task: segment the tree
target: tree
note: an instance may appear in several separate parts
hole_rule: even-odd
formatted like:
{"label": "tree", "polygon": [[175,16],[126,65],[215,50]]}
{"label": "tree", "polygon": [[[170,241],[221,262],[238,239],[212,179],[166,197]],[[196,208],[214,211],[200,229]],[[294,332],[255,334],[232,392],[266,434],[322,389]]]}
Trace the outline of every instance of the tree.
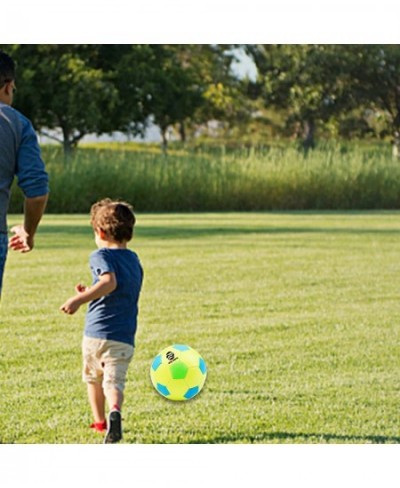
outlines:
{"label": "tree", "polygon": [[237,81],[231,72],[230,67],[233,56],[225,46],[215,45],[152,45],[148,63],[151,67],[151,75],[147,84],[152,115],[155,123],[159,125],[163,140],[163,148],[167,148],[167,132],[170,127],[178,125],[181,139],[185,143],[187,126],[204,123],[212,118],[229,118],[236,97],[240,93],[235,88]]}
{"label": "tree", "polygon": [[233,62],[236,60],[235,45],[203,45],[199,55],[193,59],[199,76],[203,83],[203,94],[204,102],[193,115],[191,118],[191,123],[203,124],[211,120],[217,120],[223,123],[227,130],[235,126],[242,125],[248,122],[250,118],[252,110],[252,105],[250,100],[247,95],[247,82],[240,80],[233,74],[232,67]]}
{"label": "tree", "polygon": [[256,94],[263,97],[267,105],[272,105],[286,111],[287,122],[297,121],[302,124],[304,137],[303,141],[304,147],[313,147],[315,129],[318,124],[325,124],[332,121],[338,123],[339,118],[345,114],[358,115],[358,121],[353,117],[352,124],[358,124],[361,132],[368,133],[368,121],[371,117],[371,113],[380,118],[380,125],[386,126],[383,132],[389,132],[392,137],[394,154],[400,158],[400,45],[247,45],[247,52],[253,57],[259,72],[259,78],[252,89]]}
{"label": "tree", "polygon": [[[181,139],[185,142],[187,126],[204,123],[213,118],[232,121],[245,114],[243,87],[229,69],[234,56],[229,46],[215,45],[100,45],[10,45],[3,48],[11,53],[17,63],[17,75],[18,93],[16,99],[16,107],[29,116],[37,129],[62,143],[67,158],[82,138],[89,133],[99,134],[119,130],[135,134],[143,134],[150,117],[160,127],[165,149],[167,145],[167,132],[170,127],[178,126]],[[61,137],[55,136],[51,129],[61,129]]]}
{"label": "tree", "polygon": [[335,45],[248,45],[246,50],[254,58],[259,74],[255,90],[263,96],[267,106],[272,106],[286,111],[287,124],[300,123],[303,140],[302,145],[306,150],[315,146],[315,133],[317,125],[325,123],[342,112],[354,108],[357,101],[353,98],[350,90],[351,82],[351,75],[349,71],[348,60],[345,56],[345,46]]}
{"label": "tree", "polygon": [[351,82],[352,95],[359,103],[372,110],[376,115],[381,116],[383,120],[387,121],[388,129],[392,136],[393,148],[393,154],[400,159],[400,45],[353,45],[348,47],[349,58],[349,71]]}
{"label": "tree", "polygon": [[154,46],[144,44],[137,44],[135,45],[99,45],[96,58],[93,62],[95,66],[108,74],[118,92],[118,96],[112,117],[114,129],[135,135],[139,134],[143,135],[153,110],[153,98],[152,94],[156,71],[160,69],[153,54]]}
{"label": "tree", "polygon": [[148,90],[151,107],[151,113],[155,122],[160,128],[162,136],[164,150],[166,150],[168,142],[167,135],[168,128],[176,124],[180,124],[181,128],[181,136],[184,141],[185,139],[184,121],[202,104],[202,89],[191,63],[184,57],[184,52],[179,45],[175,46],[169,45],[153,45],[151,48],[152,54],[148,64],[151,66],[152,75],[148,82]]}
{"label": "tree", "polygon": [[112,130],[116,127],[113,113],[118,97],[118,92],[109,73],[93,66],[92,59],[97,57],[98,45],[13,45],[12,54],[17,64],[18,97],[16,97],[16,108],[20,109],[30,117],[35,127],[45,133],[47,129],[61,128],[62,134],[62,140],[51,134],[48,134],[63,144],[65,154],[67,158],[85,134],[94,132],[98,134]]}

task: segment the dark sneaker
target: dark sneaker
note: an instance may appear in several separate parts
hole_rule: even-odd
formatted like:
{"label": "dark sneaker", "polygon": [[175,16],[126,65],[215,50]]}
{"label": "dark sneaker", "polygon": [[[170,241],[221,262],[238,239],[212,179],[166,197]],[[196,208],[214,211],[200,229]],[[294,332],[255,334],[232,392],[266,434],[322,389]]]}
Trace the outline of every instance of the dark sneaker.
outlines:
{"label": "dark sneaker", "polygon": [[121,413],[116,410],[110,412],[109,416],[109,420],[107,433],[104,440],[104,443],[115,443],[119,442],[122,438],[122,428]]}

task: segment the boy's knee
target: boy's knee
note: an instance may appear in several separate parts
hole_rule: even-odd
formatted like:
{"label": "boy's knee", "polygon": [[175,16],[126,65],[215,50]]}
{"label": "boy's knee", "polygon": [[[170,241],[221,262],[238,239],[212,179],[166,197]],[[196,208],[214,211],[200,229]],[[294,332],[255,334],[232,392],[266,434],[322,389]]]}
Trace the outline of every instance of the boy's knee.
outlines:
{"label": "boy's knee", "polygon": [[116,390],[120,392],[121,393],[123,393],[125,388],[125,379],[118,381],[114,379],[105,379],[103,382],[103,390],[106,396],[109,393]]}

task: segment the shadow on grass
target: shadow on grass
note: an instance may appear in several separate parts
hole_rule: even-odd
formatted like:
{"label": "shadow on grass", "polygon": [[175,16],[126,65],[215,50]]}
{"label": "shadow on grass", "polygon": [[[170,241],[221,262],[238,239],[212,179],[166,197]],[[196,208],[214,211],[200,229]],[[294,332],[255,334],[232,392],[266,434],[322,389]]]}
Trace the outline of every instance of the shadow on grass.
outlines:
{"label": "shadow on grass", "polygon": [[93,231],[89,225],[41,225],[38,232],[38,236],[37,240],[38,244],[38,248],[43,249],[77,249],[81,247],[85,248],[89,246],[95,247]]}
{"label": "shadow on grass", "polygon": [[306,227],[240,227],[236,228],[230,227],[171,227],[154,226],[152,227],[138,227],[135,232],[138,237],[164,239],[180,239],[206,237],[238,235],[262,235],[297,234],[343,234],[366,235],[364,234],[395,235],[400,234],[400,229],[379,229],[367,228],[363,229],[345,228],[328,228]]}
{"label": "shadow on grass", "polygon": [[[135,237],[150,239],[154,238],[159,239],[187,239],[207,237],[259,235],[312,234],[343,234],[364,235],[368,234],[387,235],[396,235],[400,234],[400,229],[355,228],[337,227],[271,227],[267,226],[263,227],[256,226],[252,227],[209,227],[195,226],[191,227],[183,225],[181,226],[138,226],[135,230]],[[72,225],[42,225],[39,231],[43,236],[52,234],[58,236],[89,238],[93,237],[93,231],[89,225]]]}
{"label": "shadow on grass", "polygon": [[78,235],[82,235],[86,236],[89,235],[93,235],[93,231],[90,225],[77,225],[71,222],[71,225],[50,225],[44,224],[40,226],[39,231],[42,234],[66,234],[71,236]]}
{"label": "shadow on grass", "polygon": [[351,443],[394,444],[400,443],[400,437],[394,436],[372,435],[367,435],[363,436],[319,433],[300,433],[284,432],[266,432],[254,435],[249,435],[242,433],[221,435],[210,439],[197,441],[189,443],[219,444],[224,443],[267,443],[271,442],[286,443],[293,441],[293,443],[313,444],[332,443],[338,444]]}

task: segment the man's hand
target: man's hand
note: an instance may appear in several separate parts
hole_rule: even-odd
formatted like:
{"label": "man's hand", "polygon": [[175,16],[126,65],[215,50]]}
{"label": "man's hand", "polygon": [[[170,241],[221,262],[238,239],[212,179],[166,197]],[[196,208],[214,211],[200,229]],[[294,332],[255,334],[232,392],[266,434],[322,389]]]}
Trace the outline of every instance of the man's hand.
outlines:
{"label": "man's hand", "polygon": [[23,225],[16,225],[11,228],[11,232],[15,234],[9,239],[9,248],[16,251],[23,253],[29,252],[33,249],[34,245],[34,241],[33,236],[31,237],[26,231]]}

